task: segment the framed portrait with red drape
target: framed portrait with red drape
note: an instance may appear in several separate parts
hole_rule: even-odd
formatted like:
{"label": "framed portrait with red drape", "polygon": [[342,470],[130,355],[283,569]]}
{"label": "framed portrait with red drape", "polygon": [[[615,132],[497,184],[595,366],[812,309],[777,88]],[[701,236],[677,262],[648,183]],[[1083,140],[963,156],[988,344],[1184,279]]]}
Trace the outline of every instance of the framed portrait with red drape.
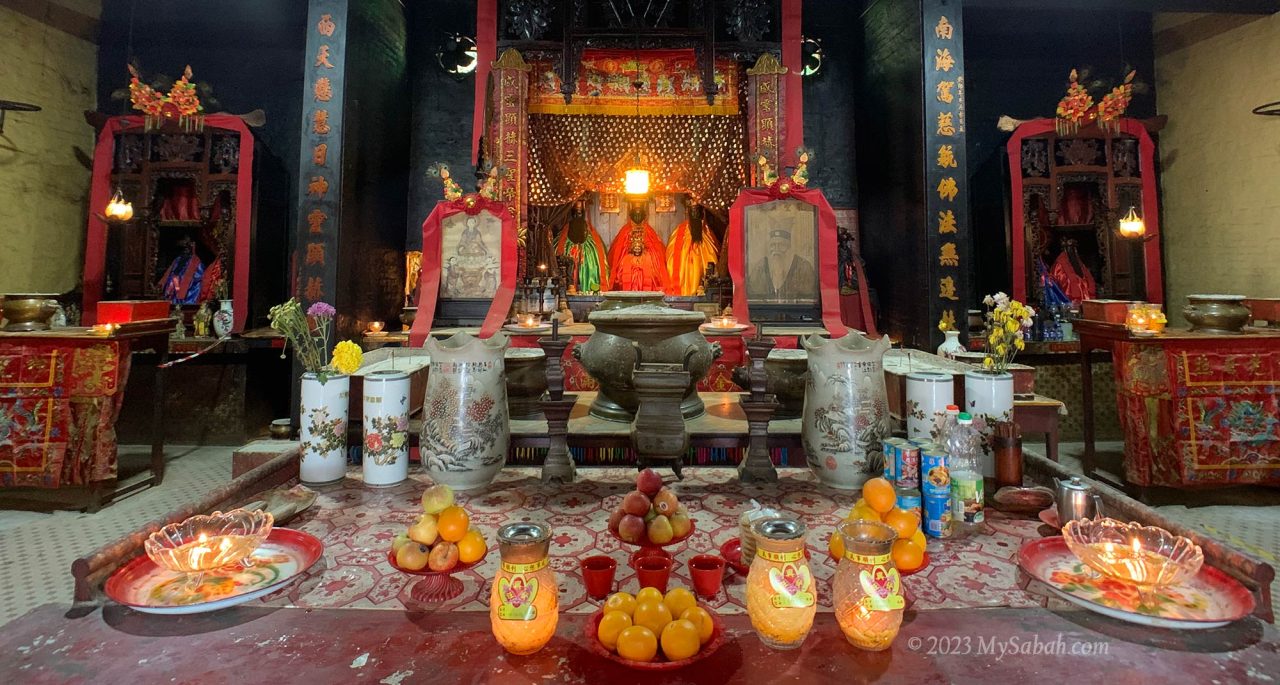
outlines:
{"label": "framed portrait with red drape", "polygon": [[410,332],[410,345],[417,347],[424,343],[441,311],[452,308],[484,312],[479,336],[488,338],[502,327],[512,303],[517,276],[517,239],[516,220],[505,205],[476,194],[469,194],[453,200],[439,202],[423,225],[423,243],[418,290],[418,312]]}

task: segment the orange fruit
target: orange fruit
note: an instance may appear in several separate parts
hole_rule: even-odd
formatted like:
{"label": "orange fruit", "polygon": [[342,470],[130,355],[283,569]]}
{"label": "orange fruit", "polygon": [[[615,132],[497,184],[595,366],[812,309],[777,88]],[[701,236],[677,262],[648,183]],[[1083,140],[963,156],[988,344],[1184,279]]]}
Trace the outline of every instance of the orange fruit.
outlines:
{"label": "orange fruit", "polygon": [[893,528],[897,533],[899,539],[904,540],[909,540],[919,528],[919,520],[913,512],[905,511],[895,507],[883,516],[883,522]]}
{"label": "orange fruit", "polygon": [[882,514],[888,512],[896,506],[896,494],[892,484],[886,479],[877,477],[869,480],[864,484],[862,494],[868,505],[876,511]]}
{"label": "orange fruit", "polygon": [[837,531],[833,531],[830,535],[828,550],[831,557],[837,560],[841,559],[844,555],[845,550],[842,535]]}
{"label": "orange fruit", "polygon": [[911,540],[914,543],[922,550],[927,551],[925,534],[921,528],[917,528],[916,532],[912,535]]}
{"label": "orange fruit", "polygon": [[688,608],[696,606],[697,602],[692,592],[684,587],[675,587],[668,591],[664,599],[664,603],[671,613],[673,617],[678,617]]}
{"label": "orange fruit", "polygon": [[635,597],[628,593],[624,592],[616,592],[609,596],[605,603],[604,608],[605,611],[615,610],[620,611],[626,614],[630,617],[635,611],[637,604]]}
{"label": "orange fruit", "polygon": [[681,614],[680,619],[692,621],[698,628],[699,638],[700,642],[704,644],[711,639],[714,629],[714,623],[711,616],[707,610],[701,607],[693,607],[686,610]]}
{"label": "orange fruit", "polygon": [[481,533],[477,530],[471,528],[462,538],[457,544],[459,551],[459,561],[464,564],[472,563],[482,558],[485,554],[487,547],[486,541]]}
{"label": "orange fruit", "polygon": [[655,636],[660,635],[662,630],[672,619],[671,611],[662,602],[643,601],[639,602],[633,615],[633,624],[648,628]]}
{"label": "orange fruit", "polygon": [[619,636],[622,631],[632,626],[631,616],[621,611],[613,610],[607,610],[599,623],[597,631],[597,637],[602,644],[612,650],[616,650]]}
{"label": "orange fruit", "polygon": [[698,653],[701,644],[698,627],[692,621],[685,619],[677,619],[667,624],[661,633],[660,642],[663,653],[669,661],[676,661],[689,658]]}
{"label": "orange fruit", "polygon": [[661,591],[653,587],[644,587],[637,593],[635,597],[637,604],[641,603],[652,602],[663,603],[664,597]]}
{"label": "orange fruit", "polygon": [[618,654],[626,659],[645,662],[652,661],[657,653],[658,641],[654,632],[645,626],[634,625],[621,631],[618,637],[616,645]]}
{"label": "orange fruit", "polygon": [[891,555],[895,565],[900,571],[911,571],[920,567],[923,562],[923,549],[910,540],[898,540],[893,543]]}
{"label": "orange fruit", "polygon": [[446,508],[439,514],[437,522],[440,537],[449,542],[458,542],[465,536],[469,528],[470,521],[467,512],[462,507],[454,505]]}
{"label": "orange fruit", "polygon": [[853,507],[846,518],[849,521],[861,520],[880,521],[881,517],[880,513],[874,509],[864,501],[861,501]]}

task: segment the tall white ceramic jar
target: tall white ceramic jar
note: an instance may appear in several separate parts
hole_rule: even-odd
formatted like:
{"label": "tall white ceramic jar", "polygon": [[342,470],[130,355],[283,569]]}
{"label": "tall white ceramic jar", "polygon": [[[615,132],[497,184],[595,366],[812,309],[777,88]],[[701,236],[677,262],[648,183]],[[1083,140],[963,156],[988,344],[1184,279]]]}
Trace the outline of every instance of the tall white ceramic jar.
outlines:
{"label": "tall white ceramic jar", "polygon": [[402,371],[380,370],[363,375],[363,452],[362,467],[364,484],[372,486],[392,486],[407,479],[409,462],[409,443],[408,438],[410,377]]}
{"label": "tall white ceramic jar", "polygon": [[[994,423],[998,421],[1012,420],[1014,404],[1014,379],[1012,374],[1007,372],[997,373],[979,370],[965,372],[965,411],[974,416],[975,419],[982,418],[985,426],[984,435],[989,439],[994,429]],[[995,476],[994,457],[990,450],[984,450],[983,461],[983,474],[987,479]]]}
{"label": "tall white ceramic jar", "polygon": [[433,480],[459,490],[469,490],[487,486],[505,464],[510,440],[510,431],[505,378],[504,353],[508,343],[508,337],[500,332],[489,339],[482,339],[460,332],[444,340],[428,338],[426,344],[431,359],[426,392],[420,450],[425,468]]}
{"label": "tall white ceramic jar", "polygon": [[945,412],[946,407],[954,402],[954,378],[951,374],[936,372],[913,372],[906,376],[906,399],[905,408],[907,428],[907,437],[911,439],[936,437],[931,435],[937,416]]}
{"label": "tall white ceramic jar", "polygon": [[299,479],[306,484],[322,484],[338,481],[345,477],[347,465],[346,444],[350,387],[350,376],[338,374],[326,374],[323,383],[315,373],[307,372],[301,378],[300,428],[301,456]]}

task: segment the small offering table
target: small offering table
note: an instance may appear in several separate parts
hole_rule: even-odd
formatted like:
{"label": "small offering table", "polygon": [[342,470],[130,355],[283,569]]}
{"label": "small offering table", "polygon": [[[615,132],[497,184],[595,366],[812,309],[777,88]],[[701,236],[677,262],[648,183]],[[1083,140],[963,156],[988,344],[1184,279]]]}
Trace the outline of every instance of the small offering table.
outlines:
{"label": "small offering table", "polygon": [[1125,438],[1124,477],[1130,485],[1188,487],[1245,484],[1280,484],[1280,329],[1245,328],[1241,334],[1227,335],[1168,329],[1164,333],[1148,337],[1134,336],[1123,325],[1081,320],[1076,327],[1081,340],[1081,360],[1084,401],[1085,474],[1093,475],[1096,469],[1092,407],[1091,349],[1104,349],[1112,352],[1117,386],[1117,408]]}

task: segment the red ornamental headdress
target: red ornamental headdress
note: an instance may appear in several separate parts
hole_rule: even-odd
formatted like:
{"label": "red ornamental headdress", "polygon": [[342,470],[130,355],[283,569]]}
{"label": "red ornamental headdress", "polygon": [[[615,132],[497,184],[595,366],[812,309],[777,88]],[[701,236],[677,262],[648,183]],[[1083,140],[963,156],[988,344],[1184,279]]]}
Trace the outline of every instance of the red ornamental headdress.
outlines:
{"label": "red ornamental headdress", "polygon": [[1073,69],[1069,75],[1070,84],[1066,96],[1059,102],[1056,112],[1056,130],[1059,135],[1070,135],[1078,133],[1079,129],[1095,121],[1105,133],[1119,133],[1119,120],[1125,113],[1132,100],[1135,87],[1133,82],[1137,71],[1131,71],[1127,73],[1122,83],[1113,88],[1095,107],[1093,99],[1084,85],[1080,84],[1078,71]]}
{"label": "red ornamental headdress", "polygon": [[185,67],[182,77],[175,80],[167,94],[161,94],[150,86],[142,82],[139,72],[131,65],[127,65],[132,78],[129,87],[130,97],[133,108],[144,113],[146,130],[152,130],[160,127],[166,119],[176,121],[186,131],[202,130],[204,121],[202,105],[196,92],[196,85],[190,81],[193,73],[189,64]]}
{"label": "red ornamental headdress", "polygon": [[1102,98],[1097,107],[1097,116],[1100,127],[1106,132],[1119,133],[1119,120],[1123,115],[1131,102],[1134,89],[1133,81],[1137,71],[1130,71],[1126,76],[1123,82]]}

